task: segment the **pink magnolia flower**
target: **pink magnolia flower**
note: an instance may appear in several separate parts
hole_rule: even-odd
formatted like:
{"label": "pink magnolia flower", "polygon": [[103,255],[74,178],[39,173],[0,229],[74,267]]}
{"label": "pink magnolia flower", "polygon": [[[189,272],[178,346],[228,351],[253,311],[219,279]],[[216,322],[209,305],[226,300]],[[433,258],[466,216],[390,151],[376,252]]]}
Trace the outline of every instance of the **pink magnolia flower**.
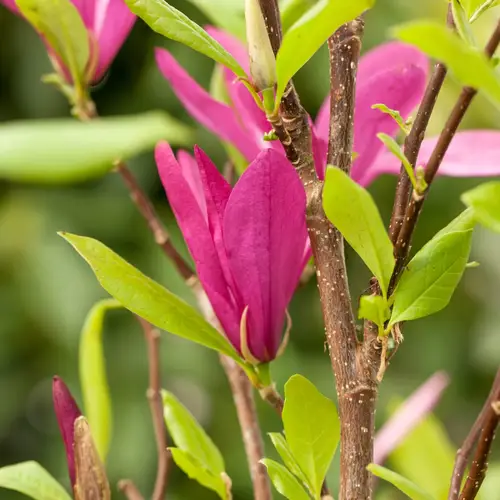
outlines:
{"label": "pink magnolia flower", "polygon": [[[397,110],[406,118],[419,103],[424,93],[428,69],[428,60],[424,54],[411,46],[396,42],[392,42],[381,45],[366,54],[360,59],[356,93],[354,125],[354,150],[358,155],[353,163],[352,176],[360,185],[367,185],[380,175],[385,173],[398,174],[401,163],[386,150],[376,135],[381,132],[395,137],[399,129],[392,118],[376,109],[372,109],[372,105],[380,103]],[[191,78],[167,50],[156,48],[156,59],[159,69],[171,85],[177,96],[194,119],[216,134],[219,138],[234,145],[248,161],[252,161],[263,148],[270,148],[282,151],[281,145],[275,141],[266,143],[262,136],[271,129],[264,114],[258,107],[242,83],[237,81],[230,70],[224,69],[224,76],[231,104],[227,105],[216,100]],[[500,132],[475,130],[457,133],[440,168],[440,174],[455,176],[487,176],[500,174]],[[313,125],[313,144],[318,174],[322,177],[325,169],[329,122],[329,99],[325,100]],[[240,42],[231,36],[214,28],[207,28],[210,34],[224,46],[247,72],[249,67],[246,49]],[[425,166],[437,138],[424,139],[418,163]]]}
{"label": "pink magnolia flower", "polygon": [[[97,50],[98,54],[92,54],[91,59],[97,61],[93,74],[88,75],[90,83],[98,82],[104,75],[131,30],[136,18],[131,12],[123,0],[71,0],[78,11],[88,31],[91,50]],[[4,5],[16,13],[20,13],[15,0],[0,0]],[[69,74],[68,69],[64,68],[65,74]]]}
{"label": "pink magnolia flower", "polygon": [[304,213],[306,203],[304,189],[293,167],[282,154],[270,149],[258,153],[233,189],[201,149],[195,146],[194,158],[182,151],[175,157],[169,145],[161,142],[156,149],[156,160],[160,176],[171,206],[195,263],[200,281],[228,339],[240,354],[248,358],[248,354],[260,362],[268,362],[276,357],[281,342],[287,307],[299,280],[304,264],[304,252],[307,236]]}
{"label": "pink magnolia flower", "polygon": [[76,479],[75,463],[74,456],[74,422],[82,415],[68,388],[60,377],[55,376],[53,379],[53,403],[56,416],[65,447],[69,474],[72,486],[74,487]]}

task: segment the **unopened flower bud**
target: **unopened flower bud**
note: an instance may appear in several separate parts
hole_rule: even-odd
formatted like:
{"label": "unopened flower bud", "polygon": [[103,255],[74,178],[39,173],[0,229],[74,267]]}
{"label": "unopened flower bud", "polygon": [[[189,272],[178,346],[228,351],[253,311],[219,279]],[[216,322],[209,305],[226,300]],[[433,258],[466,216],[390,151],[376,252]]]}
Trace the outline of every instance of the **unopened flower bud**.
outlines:
{"label": "unopened flower bud", "polygon": [[263,14],[258,0],[246,0],[245,7],[246,31],[250,64],[250,72],[253,83],[259,91],[272,88],[276,82],[276,62],[275,57],[268,34]]}

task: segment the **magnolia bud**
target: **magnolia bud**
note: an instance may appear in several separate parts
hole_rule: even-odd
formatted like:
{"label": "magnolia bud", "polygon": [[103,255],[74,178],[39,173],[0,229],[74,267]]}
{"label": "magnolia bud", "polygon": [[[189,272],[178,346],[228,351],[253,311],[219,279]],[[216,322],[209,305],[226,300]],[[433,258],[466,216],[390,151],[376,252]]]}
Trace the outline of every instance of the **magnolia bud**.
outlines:
{"label": "magnolia bud", "polygon": [[253,83],[259,91],[271,88],[276,84],[276,61],[269,37],[267,31],[263,14],[258,0],[246,0],[245,7],[246,31],[250,64],[250,72]]}

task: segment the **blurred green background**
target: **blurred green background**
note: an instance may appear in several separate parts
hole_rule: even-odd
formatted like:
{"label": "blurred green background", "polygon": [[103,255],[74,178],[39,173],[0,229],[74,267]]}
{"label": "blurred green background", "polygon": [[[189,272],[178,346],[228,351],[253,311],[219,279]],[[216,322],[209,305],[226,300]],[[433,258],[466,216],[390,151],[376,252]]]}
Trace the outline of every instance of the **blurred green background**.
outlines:
{"label": "blurred green background", "polygon": [[[60,229],[100,239],[146,273],[188,298],[185,286],[157,248],[131,203],[119,178],[112,174],[100,180],[61,189],[0,183],[0,466],[30,459],[37,460],[66,485],[68,481],[63,448],[52,411],[50,378],[56,373],[65,379],[75,395],[80,400],[77,364],[79,333],[86,314],[94,302],[106,296],[85,264],[56,233]],[[387,416],[386,408],[393,396],[406,396],[435,371],[445,369],[452,381],[436,411],[455,445],[461,443],[483,402],[500,360],[500,265],[498,236],[479,228],[475,235],[472,259],[481,262],[481,267],[468,271],[447,310],[406,326],[404,341],[381,386],[378,419],[381,424]],[[113,310],[106,321],[105,342],[114,410],[114,433],[108,469],[113,487],[120,478],[131,477],[145,495],[152,491],[156,465],[155,444],[145,392],[147,384],[147,362],[142,333],[129,313]],[[225,154],[215,138],[201,129],[189,118],[154,65],[152,48],[156,45],[168,47],[196,79],[208,87],[213,63],[195,53],[158,36],[139,20],[104,81],[92,94],[102,115],[127,114],[161,108],[196,128],[197,141],[222,167]],[[176,393],[208,430],[223,452],[234,487],[234,499],[249,500],[252,494],[236,417],[225,378],[214,353],[165,334],[161,345],[163,385]],[[63,97],[39,80],[50,68],[42,43],[27,23],[0,7],[0,121],[66,116],[69,109]],[[328,356],[323,347],[323,327],[315,283],[311,282],[297,293],[290,308],[294,326],[287,353],[276,362],[274,371],[279,387],[296,371],[307,376],[326,394],[334,397],[333,380]],[[445,18],[446,2],[433,0],[409,1],[380,0],[367,17],[364,51],[386,39],[390,25],[418,17]],[[437,179],[416,232],[415,249],[419,247],[462,209],[458,194],[479,183],[479,179]],[[321,51],[295,80],[306,108],[314,115],[328,90],[327,52]],[[148,191],[162,217],[182,245],[157,175],[151,153],[130,161],[130,165]],[[478,97],[464,123],[465,128],[500,128],[500,115],[485,99]],[[215,496],[176,470],[172,471],[169,499],[209,499]],[[395,178],[383,177],[370,187],[387,221],[392,206]],[[430,133],[437,133],[457,94],[458,85],[448,80],[439,102]],[[353,299],[357,298],[367,285],[368,274],[354,254],[347,252]],[[280,423],[272,411],[258,400],[263,430],[280,431]],[[478,39],[484,43],[499,12],[496,8],[477,25]],[[207,20],[185,0],[171,2],[202,24]],[[336,465],[332,467],[328,482],[336,487]],[[0,499],[22,498],[1,489]],[[384,498],[401,498],[390,488]],[[500,498],[500,488],[486,498]]]}

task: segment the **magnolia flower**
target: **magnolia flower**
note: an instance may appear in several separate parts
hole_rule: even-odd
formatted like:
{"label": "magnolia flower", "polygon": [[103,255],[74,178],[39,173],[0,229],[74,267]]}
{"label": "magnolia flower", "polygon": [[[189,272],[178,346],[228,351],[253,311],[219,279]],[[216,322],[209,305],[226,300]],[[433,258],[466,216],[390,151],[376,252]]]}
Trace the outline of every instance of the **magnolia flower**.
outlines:
{"label": "magnolia flower", "polygon": [[[360,59],[355,102],[354,131],[354,150],[357,155],[352,167],[351,176],[362,185],[367,185],[382,173],[399,174],[400,162],[386,150],[376,135],[381,132],[395,137],[399,130],[398,126],[392,118],[378,110],[372,109],[372,105],[380,103],[397,110],[405,119],[421,100],[424,93],[428,70],[428,61],[425,55],[413,47],[397,42],[390,42],[373,49]],[[263,135],[271,129],[265,116],[242,83],[238,81],[230,70],[224,68],[224,77],[231,104],[228,105],[216,100],[197,84],[165,49],[156,49],[156,59],[159,69],[171,85],[177,96],[194,119],[214,133],[221,139],[234,145],[248,161],[252,161],[263,148],[270,148],[283,151],[278,141],[264,142]],[[457,133],[439,170],[441,174],[453,176],[480,176],[499,175],[500,134],[493,131],[476,130]],[[312,128],[314,153],[318,175],[322,178],[325,172],[330,109],[328,97],[320,109]],[[225,47],[248,73],[249,65],[246,49],[240,42],[224,32],[208,27],[209,33]],[[437,138],[430,138],[423,141],[418,163],[424,166],[430,155]]]}
{"label": "magnolia flower", "polygon": [[175,157],[169,145],[161,142],[156,149],[156,160],[160,176],[168,198],[195,264],[200,281],[228,339],[238,352],[250,362],[268,362],[275,358],[280,347],[287,307],[299,280],[304,264],[307,235],[304,213],[306,203],[304,189],[294,169],[284,156],[270,149],[260,152],[232,188],[202,150],[196,147],[194,158],[182,151]]}
{"label": "magnolia flower", "polygon": [[[90,59],[95,62],[90,69],[91,73],[87,75],[88,81],[93,84],[102,78],[128,35],[135,21],[135,17],[123,0],[71,0],[78,11],[89,34],[89,43],[91,51],[97,51],[97,53],[91,53]],[[0,0],[6,6],[16,13],[20,13],[15,0]],[[69,72],[68,68],[61,68],[68,79]],[[47,50],[53,55],[55,51],[50,45]]]}

